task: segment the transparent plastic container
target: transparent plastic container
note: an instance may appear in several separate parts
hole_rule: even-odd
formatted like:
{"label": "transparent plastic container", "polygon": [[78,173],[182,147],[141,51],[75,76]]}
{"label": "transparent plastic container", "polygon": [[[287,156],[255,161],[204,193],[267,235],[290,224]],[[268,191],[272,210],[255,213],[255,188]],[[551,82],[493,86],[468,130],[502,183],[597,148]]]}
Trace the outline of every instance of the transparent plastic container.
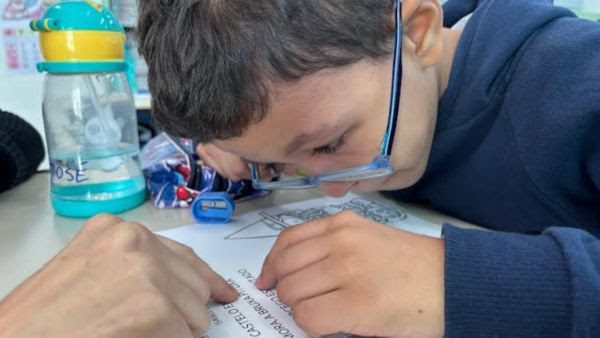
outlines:
{"label": "transparent plastic container", "polygon": [[101,212],[118,213],[135,207],[145,201],[145,182],[139,163],[139,149],[136,114],[133,97],[123,72],[112,73],[46,73],[44,83],[43,114],[50,165],[51,181],[51,202],[54,209],[60,215],[71,217],[89,217]]}

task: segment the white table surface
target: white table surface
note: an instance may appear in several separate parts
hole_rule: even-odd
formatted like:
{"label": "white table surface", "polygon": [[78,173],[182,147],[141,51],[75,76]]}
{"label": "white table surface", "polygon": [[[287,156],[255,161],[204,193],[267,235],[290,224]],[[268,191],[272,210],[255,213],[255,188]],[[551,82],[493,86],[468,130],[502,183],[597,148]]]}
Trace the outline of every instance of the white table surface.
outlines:
{"label": "white table surface", "polygon": [[[11,190],[0,194],[0,300],[28,276],[32,274],[64,247],[80,229],[85,220],[65,218],[54,214],[49,201],[49,182],[48,173],[44,172],[35,175],[26,182]],[[147,202],[141,206],[119,215],[125,219],[142,223],[153,231],[157,231],[195,223],[188,209],[166,209],[160,210],[153,207],[151,203]],[[242,203],[236,204],[236,215],[259,208],[263,208],[325,196],[321,190],[312,189],[310,190],[284,191],[275,191],[266,197]],[[387,198],[378,193],[364,194],[373,199],[383,201],[389,204],[398,204],[414,215],[435,223],[449,222],[458,226],[473,227],[467,223],[418,206],[402,204]]]}

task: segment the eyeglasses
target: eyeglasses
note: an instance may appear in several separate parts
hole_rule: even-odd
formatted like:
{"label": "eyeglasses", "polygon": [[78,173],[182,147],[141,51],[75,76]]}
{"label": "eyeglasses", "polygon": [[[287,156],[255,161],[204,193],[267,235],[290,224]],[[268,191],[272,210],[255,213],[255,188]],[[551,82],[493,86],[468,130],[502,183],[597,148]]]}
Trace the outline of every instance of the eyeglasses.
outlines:
{"label": "eyeglasses", "polygon": [[251,164],[251,176],[253,187],[257,189],[300,189],[316,187],[323,182],[348,182],[360,180],[365,180],[388,176],[394,172],[394,168],[389,161],[391,155],[395,132],[399,106],[402,75],[402,59],[401,55],[402,43],[401,0],[396,0],[395,9],[395,26],[393,60],[393,68],[391,88],[391,93],[387,125],[379,153],[371,163],[355,167],[330,172],[315,176],[297,176],[289,177],[282,175],[278,176],[278,179],[273,181],[265,181],[261,179],[259,168],[257,164]]}

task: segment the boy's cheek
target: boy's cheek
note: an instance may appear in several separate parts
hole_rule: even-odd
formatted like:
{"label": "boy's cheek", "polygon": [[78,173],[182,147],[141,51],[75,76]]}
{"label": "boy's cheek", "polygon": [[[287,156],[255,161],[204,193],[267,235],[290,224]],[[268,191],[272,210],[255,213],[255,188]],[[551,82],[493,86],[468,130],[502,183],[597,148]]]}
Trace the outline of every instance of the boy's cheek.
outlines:
{"label": "boy's cheek", "polygon": [[351,191],[356,192],[388,191],[403,189],[407,188],[415,184],[420,180],[424,173],[424,169],[416,168],[415,169],[403,170],[398,170],[389,176],[381,178],[359,182],[351,188]]}
{"label": "boy's cheek", "polygon": [[382,190],[385,190],[385,186],[386,178],[379,178],[375,179],[356,182],[353,186],[350,187],[350,191],[360,193],[370,192]]}
{"label": "boy's cheek", "polygon": [[356,183],[354,182],[346,182],[342,183],[321,183],[320,186],[327,194],[328,195],[334,197],[341,197],[347,194]]}

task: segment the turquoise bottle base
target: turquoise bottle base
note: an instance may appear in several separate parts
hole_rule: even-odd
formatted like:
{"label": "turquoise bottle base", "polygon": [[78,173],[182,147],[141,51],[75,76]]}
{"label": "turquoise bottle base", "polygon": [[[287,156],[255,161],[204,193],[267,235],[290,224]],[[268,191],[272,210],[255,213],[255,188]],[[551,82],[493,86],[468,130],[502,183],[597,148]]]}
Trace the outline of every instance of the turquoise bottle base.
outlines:
{"label": "turquoise bottle base", "polygon": [[68,200],[53,198],[51,200],[52,206],[56,213],[59,215],[72,218],[84,218],[91,217],[100,213],[110,213],[117,214],[134,208],[145,202],[146,198],[146,189],[141,189],[141,190],[130,195],[108,200],[94,201]]}

